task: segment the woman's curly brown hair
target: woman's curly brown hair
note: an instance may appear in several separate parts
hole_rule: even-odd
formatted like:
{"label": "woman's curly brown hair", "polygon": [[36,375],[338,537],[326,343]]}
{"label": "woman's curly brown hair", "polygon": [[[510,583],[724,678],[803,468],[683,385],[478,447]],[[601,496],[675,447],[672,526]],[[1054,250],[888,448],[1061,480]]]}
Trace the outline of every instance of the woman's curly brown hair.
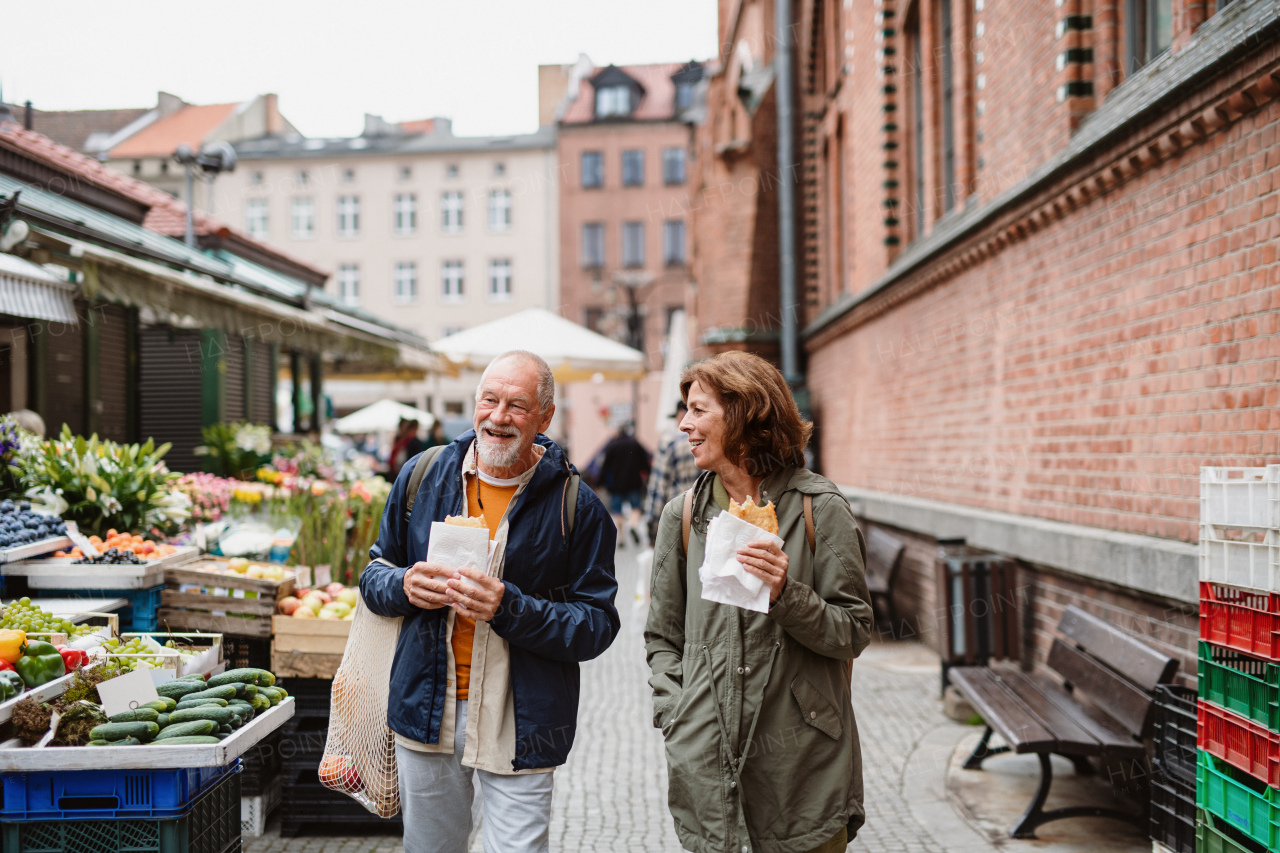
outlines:
{"label": "woman's curly brown hair", "polygon": [[718,396],[725,411],[726,431],[724,452],[726,457],[745,468],[749,476],[762,477],[780,468],[789,466],[804,467],[804,453],[812,434],[812,423],[802,418],[791,391],[779,370],[763,358],[745,352],[727,352],[691,365],[684,370],[680,384],[681,397],[687,402],[689,389],[695,381]]}

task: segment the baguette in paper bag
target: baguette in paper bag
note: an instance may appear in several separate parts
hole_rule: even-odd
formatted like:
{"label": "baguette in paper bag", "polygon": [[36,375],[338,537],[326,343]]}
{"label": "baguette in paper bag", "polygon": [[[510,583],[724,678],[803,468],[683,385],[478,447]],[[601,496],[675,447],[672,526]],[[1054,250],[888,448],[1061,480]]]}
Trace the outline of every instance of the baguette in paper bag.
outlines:
{"label": "baguette in paper bag", "polygon": [[702,599],[763,613],[768,611],[770,590],[760,578],[746,571],[737,558],[737,550],[751,543],[769,541],[781,547],[785,541],[777,535],[778,525],[774,506],[770,502],[758,507],[750,498],[741,506],[731,500],[730,510],[719,514],[709,522],[703,563],[699,570],[699,579],[702,585]]}
{"label": "baguette in paper bag", "polygon": [[[489,531],[481,518],[472,519],[458,516],[446,517],[446,522],[432,522],[426,562],[439,564],[451,569],[474,568],[487,572],[489,565]],[[474,582],[464,577],[462,581],[475,587]]]}

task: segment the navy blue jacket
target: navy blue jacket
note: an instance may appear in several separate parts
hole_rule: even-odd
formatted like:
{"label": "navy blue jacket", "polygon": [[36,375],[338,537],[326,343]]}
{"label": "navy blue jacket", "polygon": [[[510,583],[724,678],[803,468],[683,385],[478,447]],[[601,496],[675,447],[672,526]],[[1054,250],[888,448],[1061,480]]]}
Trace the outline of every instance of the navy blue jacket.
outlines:
{"label": "navy blue jacket", "polygon": [[[568,535],[563,503],[571,468],[560,447],[540,433],[535,441],[547,449],[531,480],[508,509],[509,527],[503,574],[505,593],[490,627],[508,643],[516,728],[515,770],[560,766],[565,762],[574,739],[579,696],[579,663],[602,655],[618,633],[620,622],[614,601],[618,589],[613,566],[617,530],[599,498],[584,484],[580,485],[573,533]],[[405,463],[388,498],[377,542],[369,551],[374,561],[363,572],[359,587],[367,607],[380,616],[404,616],[392,669],[387,723],[393,731],[418,742],[438,745],[446,697],[448,608],[425,610],[410,604],[402,588],[406,568],[427,558],[430,522],[468,513],[460,486],[463,456],[476,435],[472,429],[444,448],[422,482],[407,526],[404,520],[407,485],[418,457]]]}

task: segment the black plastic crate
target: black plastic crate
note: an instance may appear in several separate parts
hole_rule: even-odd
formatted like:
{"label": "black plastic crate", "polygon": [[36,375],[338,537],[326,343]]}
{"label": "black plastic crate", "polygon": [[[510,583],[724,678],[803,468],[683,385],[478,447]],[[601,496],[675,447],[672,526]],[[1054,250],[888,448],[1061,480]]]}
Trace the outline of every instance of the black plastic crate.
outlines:
{"label": "black plastic crate", "polygon": [[243,797],[253,797],[267,793],[267,788],[277,781],[283,766],[281,747],[284,732],[278,730],[247,751],[242,757],[241,788]]}
{"label": "black plastic crate", "polygon": [[283,728],[278,749],[281,759],[281,767],[287,771],[318,768],[322,757],[327,737],[328,717],[294,717]]}
{"label": "black plastic crate", "polygon": [[401,815],[388,819],[378,818],[349,796],[329,789],[320,784],[317,769],[308,771],[297,772],[282,782],[281,822],[280,831],[282,837],[321,834],[356,835],[373,834],[401,834],[404,828]]}
{"label": "black plastic crate", "polygon": [[1197,754],[1197,689],[1174,685],[1158,685],[1155,691],[1153,718],[1154,763],[1156,769],[1168,776],[1176,777],[1194,785],[1196,778]]}
{"label": "black plastic crate", "polygon": [[11,822],[2,823],[4,853],[61,853],[68,850],[77,853],[210,853],[236,853],[241,850],[240,777],[239,773],[230,773],[196,800],[184,815],[165,819],[87,819]]}
{"label": "black plastic crate", "polygon": [[223,634],[222,645],[227,670],[247,667],[271,670],[271,638],[231,634]]}
{"label": "black plastic crate", "polygon": [[284,678],[279,682],[295,700],[295,716],[329,716],[332,680],[327,679]]}
{"label": "black plastic crate", "polygon": [[1149,826],[1149,837],[1176,853],[1196,853],[1196,793],[1194,783],[1190,784],[1177,777],[1156,771],[1152,774],[1150,788],[1151,796]]}

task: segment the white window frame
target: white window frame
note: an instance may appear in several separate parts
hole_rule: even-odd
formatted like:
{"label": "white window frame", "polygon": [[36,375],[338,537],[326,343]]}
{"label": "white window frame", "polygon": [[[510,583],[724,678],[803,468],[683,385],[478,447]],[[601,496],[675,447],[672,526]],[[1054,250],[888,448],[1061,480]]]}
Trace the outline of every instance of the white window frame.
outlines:
{"label": "white window frame", "polygon": [[354,238],[360,235],[360,198],[356,195],[345,195],[339,197],[337,206],[338,236],[344,238]]}
{"label": "white window frame", "polygon": [[[581,263],[583,269],[602,269],[605,264],[605,227],[603,222],[588,222],[583,224],[580,232],[581,248]],[[598,252],[591,251],[598,248]]]}
{"label": "white window frame", "polygon": [[458,303],[465,300],[465,265],[463,260],[450,259],[441,262],[441,301],[447,303]]}
{"label": "white window frame", "polygon": [[[644,221],[627,221],[622,223],[622,266],[629,269],[645,267],[646,231]],[[631,234],[638,234],[638,244],[632,244]],[[633,249],[638,249],[638,256],[631,251]]]}
{"label": "white window frame", "polygon": [[417,295],[417,262],[409,261],[396,262],[393,275],[393,296],[395,304],[410,304],[416,301]]}
{"label": "white window frame", "polygon": [[314,239],[316,235],[315,208],[315,199],[310,196],[299,196],[291,199],[290,222],[290,231],[293,239],[304,240]]}
{"label": "white window frame", "polygon": [[[670,147],[663,150],[663,180],[665,185],[669,186],[684,185],[687,181],[687,153],[685,149],[680,147]],[[679,160],[679,180],[673,180],[671,162],[674,158]]]}
{"label": "white window frame", "polygon": [[620,116],[628,116],[631,112],[631,97],[632,93],[630,87],[622,84],[603,87],[596,91],[595,110],[596,119]]}
{"label": "white window frame", "polygon": [[[604,159],[603,152],[598,150],[582,151],[580,157],[580,184],[583,189],[601,189],[604,185]],[[588,182],[587,162],[589,157],[593,158],[598,165],[598,169],[591,175],[597,179],[593,182]]]}
{"label": "white window frame", "polygon": [[245,205],[245,229],[249,234],[257,239],[266,239],[269,233],[269,221],[268,198],[248,198]]}
{"label": "white window frame", "polygon": [[442,193],[441,212],[441,222],[442,230],[446,233],[460,233],[464,227],[465,217],[465,198],[462,191],[453,190]]}
{"label": "white window frame", "polygon": [[344,304],[351,306],[359,306],[360,276],[360,269],[358,263],[339,264],[335,276],[338,289],[338,296]]}
{"label": "white window frame", "polygon": [[416,193],[397,193],[394,199],[393,206],[393,230],[395,234],[402,236],[409,236],[416,233],[417,223],[417,206]]}
{"label": "white window frame", "polygon": [[513,200],[511,191],[507,189],[496,189],[489,192],[489,227],[491,231],[500,233],[510,231],[513,223]]}
{"label": "white window frame", "polygon": [[[664,220],[663,227],[663,258],[664,266],[685,266],[687,262],[687,228],[684,219]],[[679,235],[678,245],[673,236],[677,231]]]}
{"label": "white window frame", "polygon": [[510,301],[514,298],[513,285],[512,262],[509,258],[494,258],[489,261],[486,296],[490,302],[505,302]]}
{"label": "white window frame", "polygon": [[[622,152],[622,183],[624,187],[642,187],[645,183],[645,149],[627,149]],[[632,174],[634,172],[639,174]]]}

